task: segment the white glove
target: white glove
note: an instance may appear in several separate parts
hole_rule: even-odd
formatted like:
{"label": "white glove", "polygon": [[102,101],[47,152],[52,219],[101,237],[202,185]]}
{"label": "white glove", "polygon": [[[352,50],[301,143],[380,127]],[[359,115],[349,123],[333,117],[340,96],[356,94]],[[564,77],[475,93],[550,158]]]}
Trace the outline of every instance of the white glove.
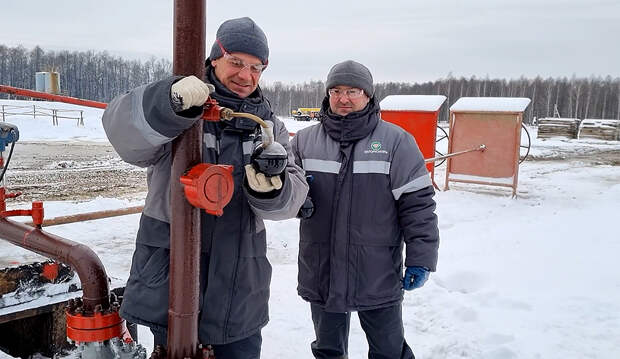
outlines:
{"label": "white glove", "polygon": [[261,126],[261,137],[263,146],[266,147],[274,142],[273,126],[274,126],[273,122],[265,119],[265,123],[269,126],[266,128]]}
{"label": "white glove", "polygon": [[268,177],[264,174],[260,172],[257,172],[251,164],[247,164],[249,165],[245,165],[245,169],[247,181],[251,189],[257,192],[264,193],[269,192],[274,190],[278,190],[282,188],[282,182],[279,176]]}
{"label": "white glove", "polygon": [[191,75],[176,82],[171,86],[171,101],[174,112],[180,112],[188,109],[193,106],[202,106],[206,101],[209,96],[214,90],[213,85],[207,84],[202,81],[195,76]]}

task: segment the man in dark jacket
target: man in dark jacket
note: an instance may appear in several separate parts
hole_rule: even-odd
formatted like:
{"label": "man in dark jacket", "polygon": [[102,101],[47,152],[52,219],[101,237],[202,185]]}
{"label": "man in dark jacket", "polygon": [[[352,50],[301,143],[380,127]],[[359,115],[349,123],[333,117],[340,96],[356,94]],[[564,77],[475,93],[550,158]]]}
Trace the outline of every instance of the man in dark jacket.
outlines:
{"label": "man in dark jacket", "polygon": [[[369,358],[414,358],[413,352],[405,341],[402,314],[403,291],[421,287],[436,267],[439,240],[433,187],[422,156],[412,136],[399,127],[381,120],[379,106],[375,98],[372,75],[366,67],[354,61],[345,61],[334,66],[329,72],[326,83],[327,95],[323,101],[319,124],[299,131],[292,141],[296,163],[304,168],[310,187],[309,196],[303,209],[300,229],[298,294],[310,303],[316,338],[311,347],[315,358],[346,358],[350,313],[356,310],[369,343]],[[406,244],[405,274],[403,279],[403,252]],[[308,210],[312,201],[315,211]]]}
{"label": "man in dark jacket", "polygon": [[238,112],[250,113],[272,123],[275,140],[283,146],[288,154],[288,165],[280,175],[266,176],[249,165],[251,155],[260,138],[260,131],[255,122],[240,117],[227,122],[204,122],[203,162],[234,165],[234,193],[222,216],[218,217],[201,212],[202,227],[199,332],[200,343],[212,345],[217,358],[260,358],[261,329],[268,322],[268,304],[271,266],[266,257],[266,237],[263,219],[279,220],[294,217],[307,195],[307,186],[301,168],[295,164],[289,145],[289,134],[283,123],[274,116],[258,85],[261,74],[267,65],[269,51],[265,33],[248,17],[225,21],[219,28],[207,63],[206,84],[195,76],[183,77],[175,76],[137,88],[113,100],[104,113],[103,124],[110,142],[125,161],[148,169],[147,177],[149,188],[137,235],[136,246],[120,314],[129,321],[149,326],[154,335],[154,343],[165,347],[167,338],[170,218],[169,195],[172,140],[200,119],[202,108],[209,94],[222,106]]}

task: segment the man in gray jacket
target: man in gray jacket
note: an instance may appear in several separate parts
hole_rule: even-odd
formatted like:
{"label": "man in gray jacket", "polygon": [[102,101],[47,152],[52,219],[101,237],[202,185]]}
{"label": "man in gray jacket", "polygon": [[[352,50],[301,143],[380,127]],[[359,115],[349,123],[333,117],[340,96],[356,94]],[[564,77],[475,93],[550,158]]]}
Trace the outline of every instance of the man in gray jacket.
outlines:
{"label": "man in gray jacket", "polygon": [[266,257],[266,237],[263,219],[278,220],[294,217],[305,200],[308,188],[301,168],[295,164],[289,144],[289,134],[283,123],[274,116],[258,85],[259,79],[268,62],[269,51],[265,33],[248,17],[225,21],[219,28],[207,62],[206,84],[195,76],[183,77],[175,76],[137,88],[114,99],[103,114],[103,125],[110,141],[124,161],[147,168],[148,192],[136,241],[136,247],[120,313],[127,320],[151,327],[156,345],[165,347],[167,338],[170,218],[169,195],[171,159],[171,142],[199,119],[209,94],[222,106],[238,112],[250,113],[272,123],[275,140],[285,148],[288,154],[288,165],[280,175],[266,176],[249,165],[252,152],[259,140],[260,129],[255,122],[240,117],[227,122],[204,122],[203,162],[233,165],[234,193],[222,216],[218,217],[201,212],[202,227],[199,332],[200,343],[212,345],[217,358],[260,358],[261,329],[268,322],[268,304],[271,266]]}
{"label": "man in gray jacket", "polygon": [[[347,358],[350,311],[357,311],[369,345],[369,358],[414,358],[413,352],[405,341],[402,314],[403,291],[421,287],[436,267],[439,240],[433,187],[422,156],[412,136],[399,127],[381,120],[379,106],[375,98],[372,75],[366,67],[354,61],[345,61],[332,67],[326,81],[327,94],[321,106],[320,124],[300,130],[291,142],[296,162],[305,169],[310,187],[309,196],[302,214],[300,230],[298,292],[301,297],[310,303],[316,338],[311,347],[315,358]],[[406,244],[405,274],[403,279],[403,249]],[[309,210],[310,203],[314,203],[314,211]]]}

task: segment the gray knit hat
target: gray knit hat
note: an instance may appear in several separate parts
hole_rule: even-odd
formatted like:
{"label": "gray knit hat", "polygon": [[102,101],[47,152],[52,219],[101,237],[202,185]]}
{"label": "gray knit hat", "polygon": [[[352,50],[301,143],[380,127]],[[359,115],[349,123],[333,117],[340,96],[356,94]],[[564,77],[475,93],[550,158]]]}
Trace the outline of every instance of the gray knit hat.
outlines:
{"label": "gray knit hat", "polygon": [[269,50],[266,36],[262,30],[253,20],[247,17],[232,19],[228,20],[221,24],[216,33],[216,40],[213,44],[209,58],[214,61],[224,55],[219,44],[229,53],[236,52],[244,53],[255,56],[261,60],[263,64],[268,64]]}
{"label": "gray knit hat", "polygon": [[326,90],[327,90],[340,85],[349,86],[363,89],[366,95],[373,98],[374,92],[374,88],[372,75],[367,67],[359,63],[352,60],[348,60],[337,64],[332,67],[327,77],[326,84]]}

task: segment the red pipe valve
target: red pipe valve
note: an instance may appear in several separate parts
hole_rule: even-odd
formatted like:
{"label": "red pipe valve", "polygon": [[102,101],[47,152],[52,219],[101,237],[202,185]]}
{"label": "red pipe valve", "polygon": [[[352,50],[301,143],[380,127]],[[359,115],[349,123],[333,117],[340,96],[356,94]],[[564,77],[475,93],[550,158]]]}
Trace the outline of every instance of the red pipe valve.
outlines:
{"label": "red pipe valve", "polygon": [[4,218],[14,216],[31,216],[33,226],[40,227],[43,222],[44,217],[44,213],[43,202],[39,201],[32,201],[32,208],[29,210],[6,210],[6,205],[5,198],[13,198],[21,195],[21,192],[15,193],[11,193],[5,194],[5,189],[0,187],[0,217]]}
{"label": "red pipe valve", "polygon": [[224,107],[219,106],[216,100],[210,97],[209,97],[205,103],[203,107],[203,113],[201,116],[202,119],[206,121],[218,122],[222,120],[229,120],[231,117],[232,110]]}
{"label": "red pipe valve", "polygon": [[201,163],[191,168],[185,175],[181,176],[180,180],[183,185],[186,198],[193,206],[204,209],[207,213],[219,216],[223,215],[223,209],[226,205],[231,200],[234,189],[234,183],[232,175],[233,166],[227,165],[217,165],[205,163]]}

